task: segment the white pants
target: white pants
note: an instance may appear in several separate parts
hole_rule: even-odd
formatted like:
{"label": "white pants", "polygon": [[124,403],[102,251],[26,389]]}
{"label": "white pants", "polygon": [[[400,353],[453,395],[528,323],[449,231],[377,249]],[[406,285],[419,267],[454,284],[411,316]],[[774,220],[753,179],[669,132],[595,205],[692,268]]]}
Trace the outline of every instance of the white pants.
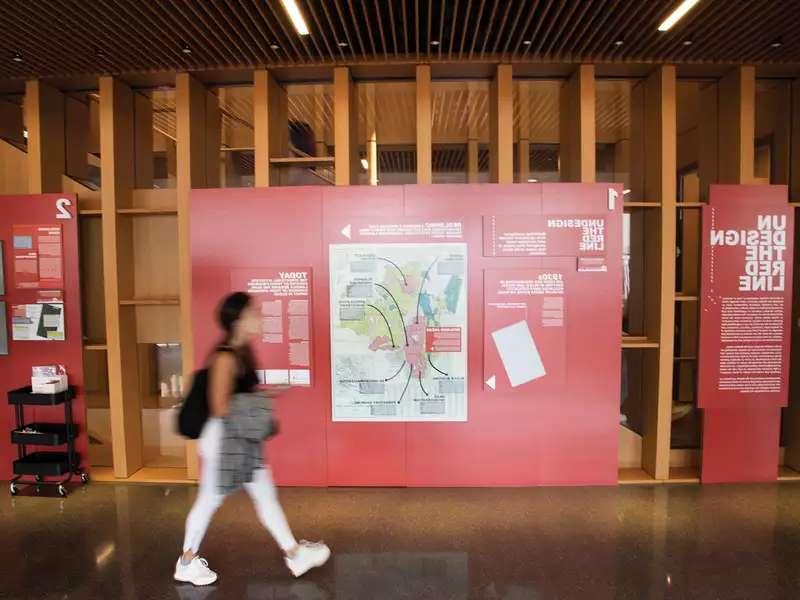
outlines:
{"label": "white pants", "polygon": [[[213,515],[224,501],[225,496],[219,493],[218,486],[220,448],[223,431],[223,420],[218,418],[210,418],[205,425],[199,440],[198,449],[201,460],[201,475],[198,495],[186,521],[186,529],[183,550],[197,552]],[[270,533],[284,552],[294,548],[297,544],[278,500],[275,486],[268,466],[254,472],[252,482],[244,484],[244,488],[253,501],[258,517],[262,524]]]}

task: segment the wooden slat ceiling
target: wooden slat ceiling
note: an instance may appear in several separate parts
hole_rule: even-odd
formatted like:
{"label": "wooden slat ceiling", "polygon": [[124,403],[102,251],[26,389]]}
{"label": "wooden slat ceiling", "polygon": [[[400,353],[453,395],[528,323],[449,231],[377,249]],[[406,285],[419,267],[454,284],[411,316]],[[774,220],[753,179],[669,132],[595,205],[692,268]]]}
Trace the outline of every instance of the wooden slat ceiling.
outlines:
{"label": "wooden slat ceiling", "polygon": [[404,62],[471,61],[558,62],[795,63],[800,62],[800,2],[796,0],[703,0],[668,33],[657,32],[657,26],[679,1],[673,0],[297,0],[312,32],[307,36],[297,36],[278,0],[0,0],[0,78],[17,78],[252,67]]}

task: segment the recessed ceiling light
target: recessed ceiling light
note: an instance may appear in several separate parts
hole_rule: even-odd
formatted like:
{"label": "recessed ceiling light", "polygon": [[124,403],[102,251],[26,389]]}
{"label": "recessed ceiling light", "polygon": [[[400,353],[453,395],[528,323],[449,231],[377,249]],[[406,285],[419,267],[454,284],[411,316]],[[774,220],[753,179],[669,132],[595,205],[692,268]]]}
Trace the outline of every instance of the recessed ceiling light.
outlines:
{"label": "recessed ceiling light", "polygon": [[529,178],[527,181],[530,183],[537,183],[538,181],[538,179],[533,178]]}
{"label": "recessed ceiling light", "polygon": [[365,158],[361,158],[360,162],[361,164],[362,169],[367,170],[368,170],[369,166],[368,160]]}
{"label": "recessed ceiling light", "polygon": [[523,43],[524,45],[529,46],[532,44],[532,40],[524,40]]}
{"label": "recessed ceiling light", "polygon": [[23,138],[27,140],[29,135],[28,130],[26,127],[24,130],[23,128]]}
{"label": "recessed ceiling light", "polygon": [[680,5],[677,6],[658,27],[658,31],[667,31],[672,27],[693,7],[700,1],[698,0],[683,0]]}
{"label": "recessed ceiling light", "polygon": [[105,58],[105,56],[104,51],[98,48],[98,49],[95,50],[95,56],[100,59]]}
{"label": "recessed ceiling light", "polygon": [[692,40],[684,40],[683,43],[684,46],[689,46],[693,44]]}
{"label": "recessed ceiling light", "polygon": [[20,53],[19,52],[15,52],[12,58],[13,61],[19,63],[23,62],[23,59]]}
{"label": "recessed ceiling light", "polygon": [[629,189],[624,189],[623,191],[623,195],[627,195],[631,193],[631,190]]}
{"label": "recessed ceiling light", "polygon": [[271,44],[270,47],[273,50],[277,50],[279,49],[279,45],[275,44]]}
{"label": "recessed ceiling light", "polygon": [[781,40],[777,40],[773,42],[772,41],[771,46],[773,48],[777,48],[782,46],[782,42]]}
{"label": "recessed ceiling light", "polygon": [[304,18],[295,0],[280,0],[291,21],[297,33],[302,36],[309,34],[309,30]]}
{"label": "recessed ceiling light", "polygon": [[430,45],[435,46],[437,46],[441,43],[437,40],[432,40],[430,43]]}
{"label": "recessed ceiling light", "polygon": [[183,54],[191,54],[192,51],[188,44],[184,44],[181,50]]}
{"label": "recessed ceiling light", "polygon": [[348,46],[348,43],[346,42],[338,42],[338,46],[343,48]]}
{"label": "recessed ceiling light", "polygon": [[620,46],[624,44],[624,41],[620,39],[621,40],[617,40],[614,42],[616,46]]}

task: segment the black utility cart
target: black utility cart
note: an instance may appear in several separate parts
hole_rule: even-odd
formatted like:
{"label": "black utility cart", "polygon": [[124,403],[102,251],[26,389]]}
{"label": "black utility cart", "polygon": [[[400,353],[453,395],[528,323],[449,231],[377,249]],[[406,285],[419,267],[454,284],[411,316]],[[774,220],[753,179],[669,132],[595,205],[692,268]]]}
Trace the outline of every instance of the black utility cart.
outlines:
{"label": "black utility cart", "polygon": [[[75,449],[75,442],[78,432],[78,426],[73,422],[72,401],[75,396],[75,389],[71,385],[66,391],[50,394],[33,394],[30,386],[8,392],[8,402],[15,407],[16,427],[11,433],[11,441],[18,446],[18,459],[13,462],[13,476],[9,488],[11,495],[17,495],[19,485],[33,485],[37,486],[48,485],[57,486],[58,495],[64,497],[68,494],[65,484],[72,480],[73,475],[79,475],[84,484],[88,482],[88,474],[81,470],[80,456]],[[25,418],[25,406],[55,406],[64,405],[64,423],[36,422],[26,423]],[[42,446],[63,447],[60,451],[39,451],[28,452],[28,446]],[[44,477],[53,477],[60,479],[46,481]]]}

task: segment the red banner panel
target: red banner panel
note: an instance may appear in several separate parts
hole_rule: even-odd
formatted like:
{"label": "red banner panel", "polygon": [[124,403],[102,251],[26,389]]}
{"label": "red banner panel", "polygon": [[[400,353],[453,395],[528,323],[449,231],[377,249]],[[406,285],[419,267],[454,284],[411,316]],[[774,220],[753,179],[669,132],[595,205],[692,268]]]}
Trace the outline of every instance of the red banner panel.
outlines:
{"label": "red banner panel", "polygon": [[792,265],[794,230],[794,209],[787,204],[787,186],[750,186],[716,185],[711,187],[709,206],[703,208],[702,229],[702,274],[700,296],[700,329],[698,359],[698,406],[704,409],[703,445],[701,478],[705,482],[772,481],[777,477],[780,415],[779,407],[787,406],[792,294]]}
{"label": "red banner panel", "polygon": [[790,343],[792,250],[794,210],[787,204],[785,186],[714,186],[709,206],[704,208],[702,223],[704,240],[702,265],[698,405],[703,408],[722,408],[786,406],[788,398],[788,372]]}

